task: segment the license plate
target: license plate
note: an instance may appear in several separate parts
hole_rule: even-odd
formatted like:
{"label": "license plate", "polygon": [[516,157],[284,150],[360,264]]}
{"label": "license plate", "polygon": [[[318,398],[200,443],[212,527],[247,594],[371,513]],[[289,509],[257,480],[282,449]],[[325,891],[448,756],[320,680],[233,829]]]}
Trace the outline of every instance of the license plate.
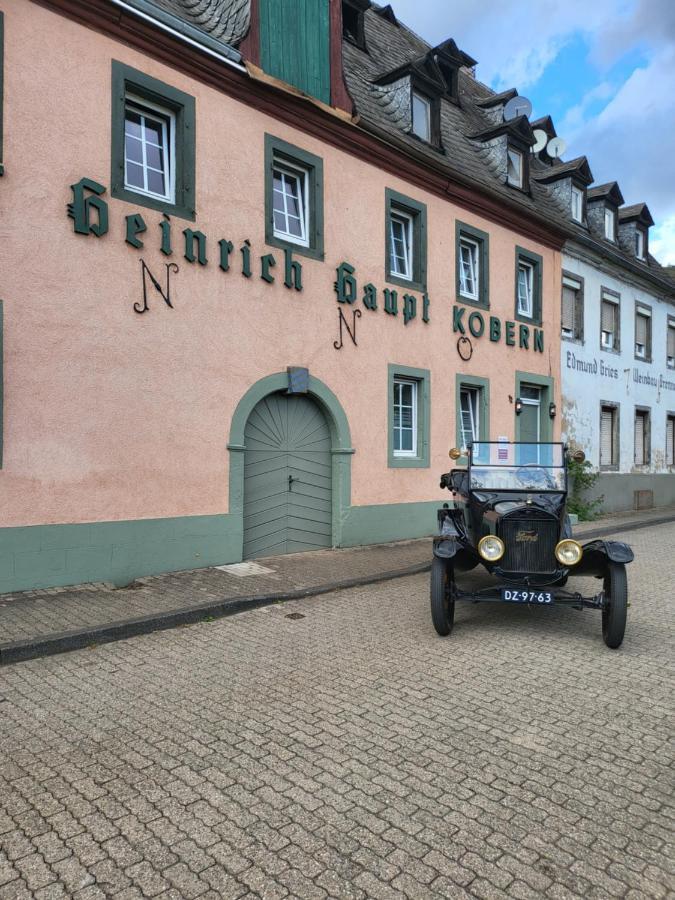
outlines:
{"label": "license plate", "polygon": [[506,602],[523,603],[542,605],[548,605],[553,603],[554,599],[551,592],[543,591],[519,590],[501,588],[501,599]]}

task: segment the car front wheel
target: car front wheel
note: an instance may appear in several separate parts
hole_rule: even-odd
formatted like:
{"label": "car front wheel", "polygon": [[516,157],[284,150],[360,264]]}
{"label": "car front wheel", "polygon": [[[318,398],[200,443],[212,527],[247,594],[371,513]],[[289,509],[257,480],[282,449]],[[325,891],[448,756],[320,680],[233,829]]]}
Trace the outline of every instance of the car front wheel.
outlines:
{"label": "car front wheel", "polygon": [[437,633],[442,636],[447,636],[451,632],[454,621],[454,611],[455,601],[452,595],[453,569],[451,564],[441,559],[434,557],[431,569],[430,594],[432,622]]}
{"label": "car front wheel", "polygon": [[608,570],[604,577],[605,607],[602,612],[602,629],[604,642],[609,648],[616,649],[621,645],[624,637],[627,615],[627,581],[625,564],[609,562]]}

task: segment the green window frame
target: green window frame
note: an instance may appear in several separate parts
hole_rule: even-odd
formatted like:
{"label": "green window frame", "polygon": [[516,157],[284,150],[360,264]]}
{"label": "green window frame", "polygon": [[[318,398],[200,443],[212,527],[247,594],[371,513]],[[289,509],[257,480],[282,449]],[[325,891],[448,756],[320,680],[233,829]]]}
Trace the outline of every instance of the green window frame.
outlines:
{"label": "green window frame", "polygon": [[[456,263],[456,294],[457,302],[463,305],[469,305],[482,308],[489,309],[489,234],[457,220],[456,225],[455,257]],[[478,285],[477,298],[471,298],[461,292],[461,246],[463,238],[478,246]]]}
{"label": "green window frame", "polygon": [[[196,216],[195,183],[195,152],[196,130],[194,97],[113,59],[112,67],[111,174],[111,196],[136,205],[156,210],[193,221]],[[125,134],[125,102],[128,94],[167,110],[175,117],[175,149],[174,170],[175,192],[174,201],[151,197],[125,186],[124,170]]]}
{"label": "green window frame", "polygon": [[[426,291],[427,287],[427,209],[426,204],[415,200],[386,187],[385,192],[385,278],[387,282],[416,291]],[[412,219],[412,277],[407,279],[393,273],[391,266],[391,229],[390,225],[392,213],[398,212]]]}
{"label": "green window frame", "polygon": [[3,466],[3,446],[4,424],[4,361],[3,340],[4,318],[3,302],[0,298],[0,470]]}
{"label": "green window frame", "polygon": [[3,118],[4,96],[4,13],[0,10],[0,176],[4,175],[3,139]]}
{"label": "green window frame", "polygon": [[[393,364],[388,364],[388,468],[428,468],[430,464],[430,380],[431,375],[429,370]],[[394,448],[394,386],[396,379],[402,379],[416,383],[416,452],[414,456],[403,456],[395,455]]]}
{"label": "green window frame", "polygon": [[[467,388],[479,390],[479,406],[478,410],[479,424],[479,436],[481,441],[488,441],[490,430],[490,382],[488,378],[457,373],[455,379],[455,446],[460,449],[463,447],[461,414],[461,390]],[[467,456],[458,458],[457,465],[466,465],[468,461]]]}
{"label": "green window frame", "polygon": [[[524,248],[516,246],[515,251],[515,295],[514,318],[521,322],[536,326],[542,326],[542,295],[543,261],[542,256]],[[533,293],[532,301],[533,313],[532,317],[524,316],[518,312],[518,281],[519,267],[521,263],[529,264],[533,269],[533,283],[532,287]]]}
{"label": "green window frame", "polygon": [[[265,133],[265,177],[264,190],[265,212],[265,241],[268,245],[289,250],[296,254],[319,260],[324,260],[324,214],[323,159],[272,135]],[[306,173],[307,197],[307,245],[295,242],[275,234],[273,196],[274,180],[273,175],[275,164],[297,169]]]}
{"label": "green window frame", "polygon": [[[550,404],[554,399],[554,381],[552,377],[517,370],[515,382],[515,398],[519,398],[521,394],[521,385],[526,384],[542,388],[540,407],[540,441],[550,443],[553,439],[553,421],[549,413]],[[520,418],[516,413],[515,418],[515,442],[520,441]]]}

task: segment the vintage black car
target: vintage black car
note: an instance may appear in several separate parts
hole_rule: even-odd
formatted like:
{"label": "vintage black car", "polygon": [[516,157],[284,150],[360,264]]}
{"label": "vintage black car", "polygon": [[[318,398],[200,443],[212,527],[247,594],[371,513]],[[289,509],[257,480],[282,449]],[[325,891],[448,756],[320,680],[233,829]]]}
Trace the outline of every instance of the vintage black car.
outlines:
{"label": "vintage black car", "polygon": [[[628,603],[625,565],[634,559],[631,547],[618,541],[593,540],[583,545],[573,539],[567,511],[567,448],[561,443],[536,443],[479,442],[467,448],[468,465],[441,475],[441,487],[450,489],[454,499],[438,510],[439,534],[434,538],[431,577],[431,611],[433,624],[439,635],[448,635],[453,628],[455,601],[522,603],[537,606],[560,604],[601,610],[603,639],[609,648],[619,648],[624,636]],[[462,591],[456,576],[481,564],[495,579],[489,587]],[[570,575],[594,576],[602,581],[602,589],[589,598],[565,588]],[[450,457],[458,460],[463,451],[452,449]],[[576,458],[583,460],[583,453],[576,451]]]}

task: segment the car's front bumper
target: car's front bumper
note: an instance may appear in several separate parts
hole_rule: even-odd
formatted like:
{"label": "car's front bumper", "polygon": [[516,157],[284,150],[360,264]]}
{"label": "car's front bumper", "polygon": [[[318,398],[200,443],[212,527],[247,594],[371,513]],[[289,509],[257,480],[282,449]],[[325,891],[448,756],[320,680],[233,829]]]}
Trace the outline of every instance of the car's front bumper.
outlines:
{"label": "car's front bumper", "polygon": [[[566,605],[576,609],[590,608],[595,609],[603,609],[606,604],[604,590],[592,596],[585,596],[578,592],[570,591],[559,587],[543,586],[539,588],[531,588],[532,592],[545,591],[552,596],[552,601],[543,604],[534,599],[530,601],[519,601],[517,605],[540,606]],[[454,599],[475,603],[484,602],[494,602],[514,605],[512,601],[503,600],[502,590],[513,591],[514,583],[505,583],[468,591],[457,588],[455,583],[453,591]]]}

